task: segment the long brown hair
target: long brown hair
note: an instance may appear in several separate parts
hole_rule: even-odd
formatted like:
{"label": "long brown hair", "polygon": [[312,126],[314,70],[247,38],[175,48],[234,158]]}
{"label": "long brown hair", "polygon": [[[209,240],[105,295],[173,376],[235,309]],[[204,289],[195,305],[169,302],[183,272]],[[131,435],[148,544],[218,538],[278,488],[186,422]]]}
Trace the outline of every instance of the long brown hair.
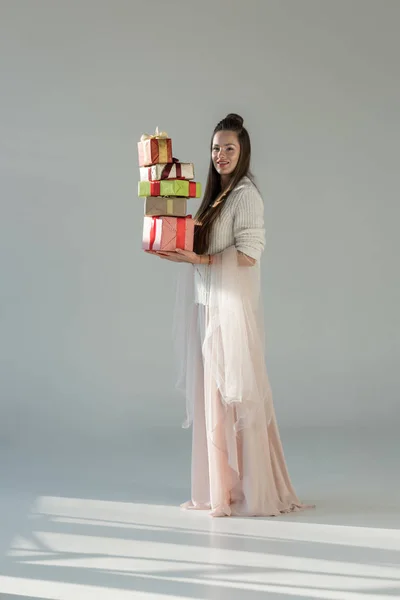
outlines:
{"label": "long brown hair", "polygon": [[205,190],[203,199],[195,217],[196,223],[194,241],[194,251],[198,254],[203,254],[207,252],[209,246],[210,234],[214,223],[218,217],[228,196],[238,183],[245,176],[251,176],[250,169],[251,147],[250,138],[247,131],[243,126],[243,119],[239,115],[231,113],[218,123],[213,132],[211,140],[210,153],[211,153],[214,135],[220,131],[231,131],[236,133],[240,146],[240,153],[238,162],[235,169],[232,174],[228,186],[223,190],[221,186],[221,178],[215,168],[211,157]]}

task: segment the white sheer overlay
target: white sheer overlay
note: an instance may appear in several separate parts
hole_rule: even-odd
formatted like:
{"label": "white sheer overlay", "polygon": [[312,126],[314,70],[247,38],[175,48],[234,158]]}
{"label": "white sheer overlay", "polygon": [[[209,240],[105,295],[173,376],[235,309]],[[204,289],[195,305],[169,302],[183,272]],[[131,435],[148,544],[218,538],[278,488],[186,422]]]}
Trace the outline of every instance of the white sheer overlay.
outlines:
{"label": "white sheer overlay", "polygon": [[[201,351],[201,359],[210,378],[203,383],[218,389],[223,406],[234,406],[236,415],[235,430],[239,430],[257,420],[261,409],[269,424],[272,414],[272,396],[265,366],[262,305],[260,301],[260,275],[258,262],[253,266],[240,266],[237,249],[233,246],[213,257],[214,263],[210,266],[208,303],[206,309],[207,316]],[[180,370],[178,386],[185,394],[187,410],[184,426],[188,427],[192,423],[194,398],[198,384],[196,366],[198,362],[199,310],[193,301],[194,296],[193,283],[193,269],[190,265],[181,276],[179,280],[175,314],[174,336]]]}

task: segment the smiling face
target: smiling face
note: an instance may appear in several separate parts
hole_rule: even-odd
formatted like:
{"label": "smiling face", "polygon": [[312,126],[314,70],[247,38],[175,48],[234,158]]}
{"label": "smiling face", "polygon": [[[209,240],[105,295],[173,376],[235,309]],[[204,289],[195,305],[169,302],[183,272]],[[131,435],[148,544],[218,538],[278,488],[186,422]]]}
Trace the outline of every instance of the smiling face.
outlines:
{"label": "smiling face", "polygon": [[237,134],[232,131],[219,131],[214,135],[212,147],[212,161],[217,172],[222,176],[228,176],[233,173],[237,165],[240,155],[240,146]]}

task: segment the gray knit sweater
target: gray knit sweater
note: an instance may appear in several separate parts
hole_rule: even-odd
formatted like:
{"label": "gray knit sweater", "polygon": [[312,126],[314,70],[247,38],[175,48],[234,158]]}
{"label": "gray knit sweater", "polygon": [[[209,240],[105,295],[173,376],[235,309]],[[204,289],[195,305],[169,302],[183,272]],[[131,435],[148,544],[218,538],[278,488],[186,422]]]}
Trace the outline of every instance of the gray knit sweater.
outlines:
{"label": "gray knit sweater", "polygon": [[[265,245],[264,212],[263,201],[257,189],[248,177],[244,177],[230,194],[226,200],[219,216],[212,228],[208,250],[208,254],[216,254],[235,244],[237,250],[259,261]],[[201,304],[207,304],[210,279],[210,267],[206,265],[195,265],[194,273],[195,293],[195,302]]]}

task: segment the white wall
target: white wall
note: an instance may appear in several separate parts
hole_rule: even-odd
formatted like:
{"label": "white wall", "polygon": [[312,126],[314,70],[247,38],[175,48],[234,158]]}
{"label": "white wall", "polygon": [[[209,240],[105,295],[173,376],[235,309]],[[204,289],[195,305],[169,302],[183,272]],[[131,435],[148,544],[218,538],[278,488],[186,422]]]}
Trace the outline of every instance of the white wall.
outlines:
{"label": "white wall", "polygon": [[268,335],[268,365],[278,416],[282,425],[363,423],[399,419],[397,408],[399,389],[399,176],[400,90],[398,61],[400,4],[397,0],[246,0],[159,1],[97,0],[0,0],[0,199],[0,330],[0,440],[10,443],[74,435],[76,439],[128,439],[135,427],[152,420],[159,424],[180,422],[184,401],[175,394],[170,339],[176,267],[143,254],[140,248],[143,205],[136,195],[138,175],[136,145],[141,133],[159,126],[172,134],[175,156],[196,162],[198,180],[205,182],[209,140],[214,124],[228,112],[241,112],[252,135],[255,173],[265,198],[268,244],[263,263],[265,310]]}

